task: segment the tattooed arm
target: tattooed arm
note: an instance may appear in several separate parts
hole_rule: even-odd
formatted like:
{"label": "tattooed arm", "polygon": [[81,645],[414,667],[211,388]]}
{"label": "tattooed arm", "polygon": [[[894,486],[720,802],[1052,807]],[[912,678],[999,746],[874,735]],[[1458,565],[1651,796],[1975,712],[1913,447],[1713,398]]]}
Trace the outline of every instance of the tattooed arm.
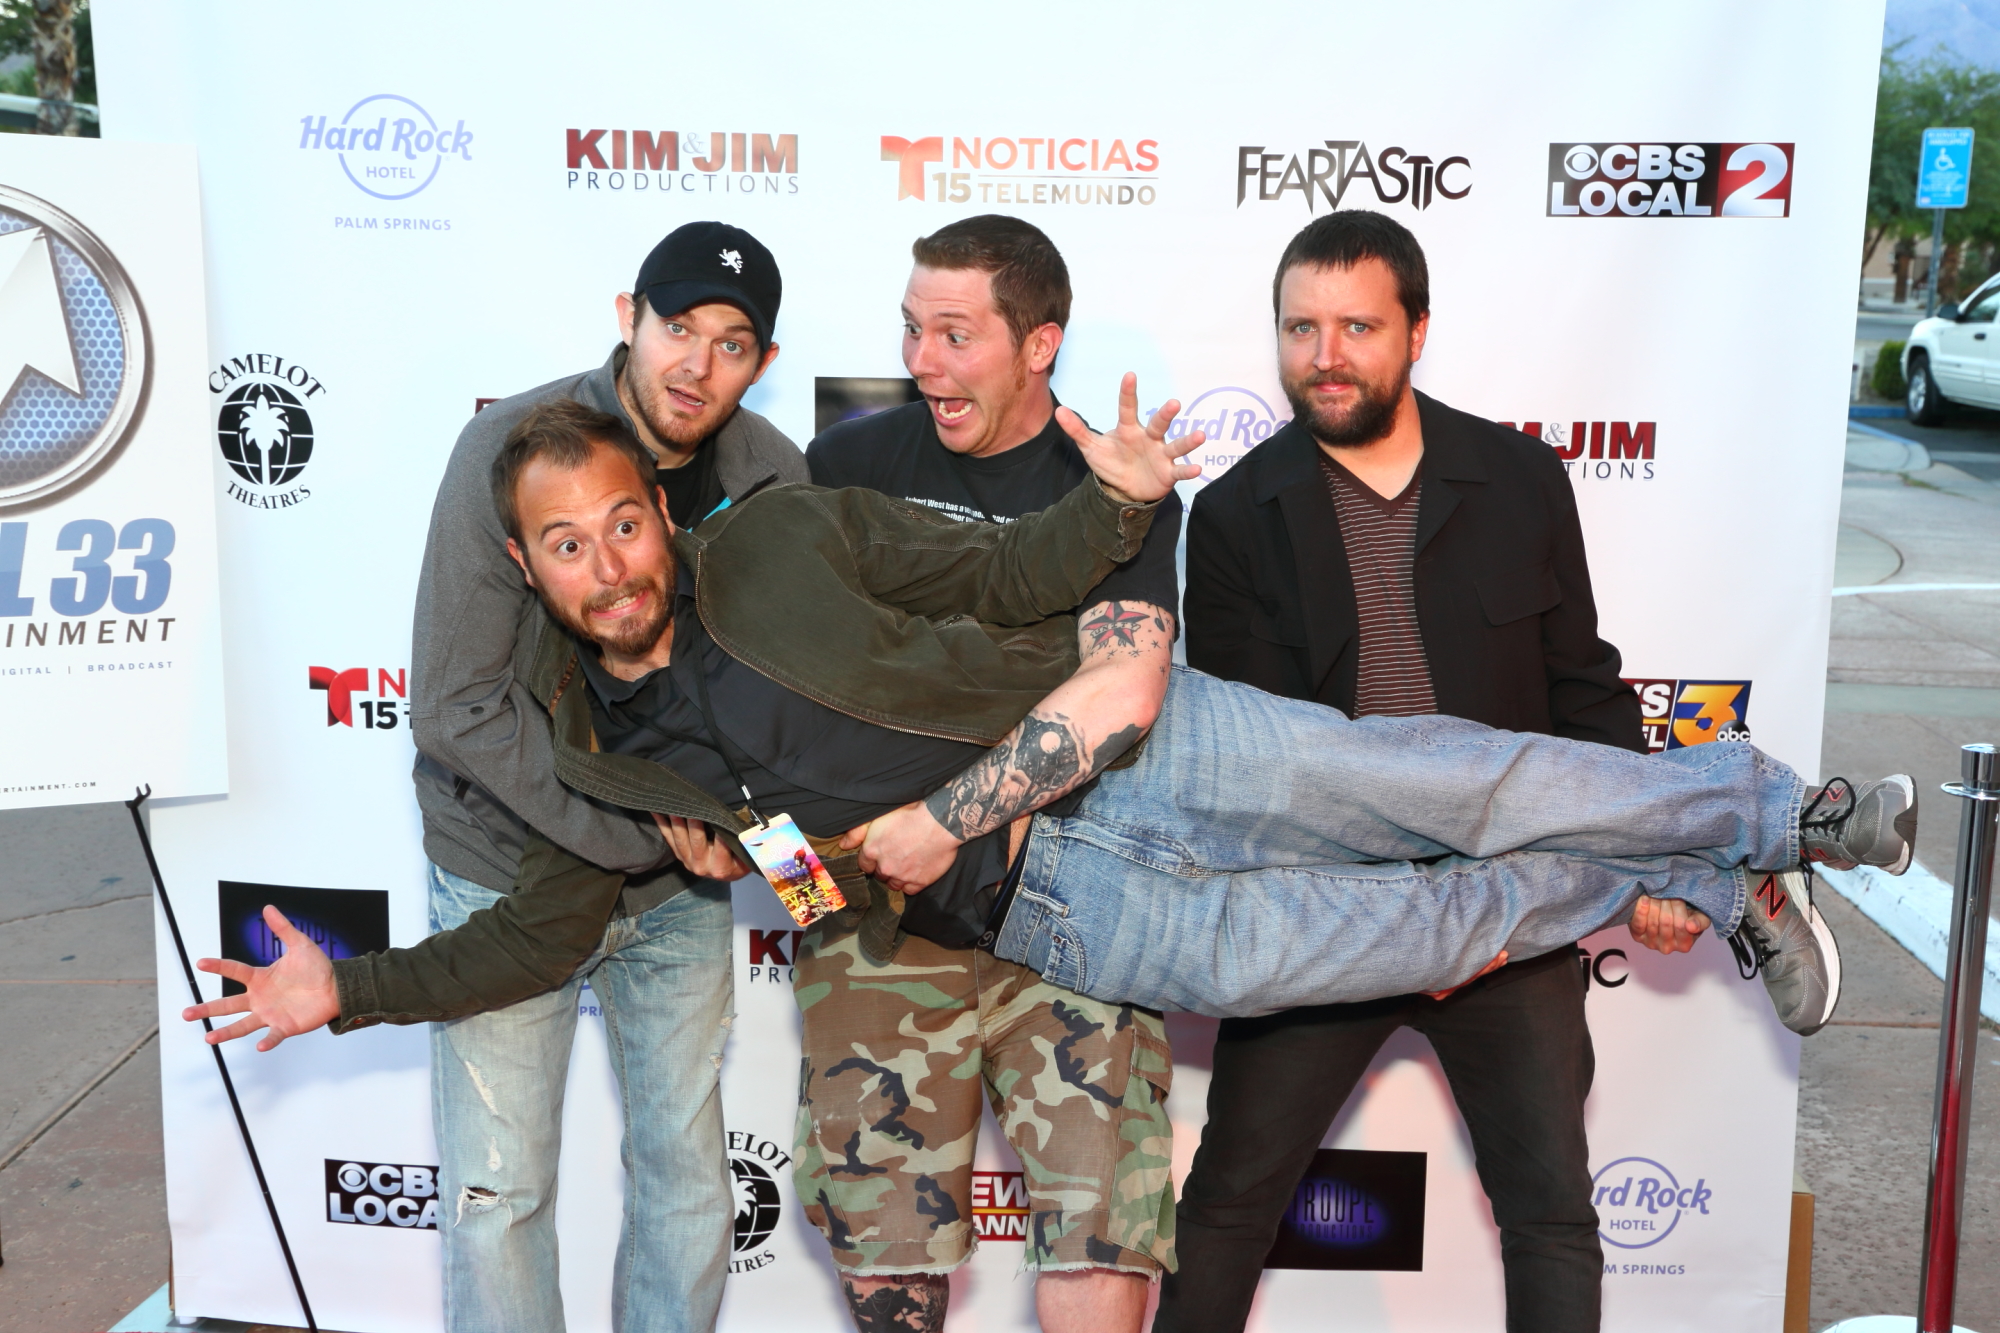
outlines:
{"label": "tattooed arm", "polygon": [[1041,807],[1079,786],[1131,748],[1154,722],[1164,697],[1171,661],[1173,617],[1152,603],[1106,600],[1091,607],[1077,620],[1081,663],[1076,673],[1048,696],[989,753],[925,801],[903,807],[848,833],[843,845],[861,848],[861,867],[902,892],[916,892],[948,871],[958,847]]}

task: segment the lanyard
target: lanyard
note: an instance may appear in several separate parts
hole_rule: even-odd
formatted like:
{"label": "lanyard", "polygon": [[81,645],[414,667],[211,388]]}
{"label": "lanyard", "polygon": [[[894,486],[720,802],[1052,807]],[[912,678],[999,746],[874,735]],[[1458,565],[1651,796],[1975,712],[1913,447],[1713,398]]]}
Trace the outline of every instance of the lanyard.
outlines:
{"label": "lanyard", "polygon": [[712,739],[711,746],[722,759],[743,795],[751,814],[761,828],[769,822],[757,808],[755,801],[730,751],[726,741],[716,721],[710,701],[705,671],[697,655],[692,664],[695,677],[697,702],[704,724]]}
{"label": "lanyard", "polygon": [[710,749],[720,757],[743,795],[752,815],[760,827],[769,823],[759,810],[740,769],[716,721],[710,700],[705,671],[701,667],[699,644],[692,644],[693,656],[690,663],[695,679],[694,697],[708,735],[707,739],[666,727],[631,710],[623,702],[613,705],[624,720],[666,740]]}

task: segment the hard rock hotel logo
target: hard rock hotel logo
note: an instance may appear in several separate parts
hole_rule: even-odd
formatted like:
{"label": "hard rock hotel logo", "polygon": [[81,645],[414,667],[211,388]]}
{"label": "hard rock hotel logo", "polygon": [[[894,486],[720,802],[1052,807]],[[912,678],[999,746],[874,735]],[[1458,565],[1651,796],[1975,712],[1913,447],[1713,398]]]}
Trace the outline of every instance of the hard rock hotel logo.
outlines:
{"label": "hard rock hotel logo", "polygon": [[897,164],[896,200],[985,205],[1150,206],[1157,201],[1161,161],[1156,138],[995,136],[906,138],[886,134],[879,139],[882,161]]}

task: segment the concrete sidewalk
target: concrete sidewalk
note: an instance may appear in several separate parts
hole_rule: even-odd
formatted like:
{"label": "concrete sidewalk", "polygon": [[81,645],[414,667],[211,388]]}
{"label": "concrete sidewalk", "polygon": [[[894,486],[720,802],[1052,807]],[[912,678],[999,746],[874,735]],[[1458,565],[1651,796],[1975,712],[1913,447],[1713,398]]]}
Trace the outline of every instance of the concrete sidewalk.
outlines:
{"label": "concrete sidewalk", "polygon": [[[1961,744],[2000,740],[2000,591],[1891,591],[1915,585],[2000,583],[2000,489],[1951,464],[1907,454],[1864,432],[1854,432],[1845,481],[1835,584],[1883,590],[1835,598],[1832,615],[1828,699],[1820,775],[1864,778],[1902,769],[1917,777],[1921,805],[1918,859],[1947,880],[1952,874],[1960,809],[1938,786],[1957,777]],[[1943,983],[1835,893],[1824,889],[1816,898],[1842,942],[1847,987],[1835,1024],[1802,1045],[1798,1170],[1818,1196],[1812,1327],[1859,1315],[1914,1313]],[[1975,1330],[2000,1327],[2000,1040],[1983,1031],[1977,1070],[1957,1322]]]}

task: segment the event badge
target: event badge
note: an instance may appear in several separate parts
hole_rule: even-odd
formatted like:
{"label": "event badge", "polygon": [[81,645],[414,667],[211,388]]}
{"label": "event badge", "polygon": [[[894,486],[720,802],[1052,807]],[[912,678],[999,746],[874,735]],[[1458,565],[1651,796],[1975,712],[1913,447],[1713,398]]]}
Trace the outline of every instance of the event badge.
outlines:
{"label": "event badge", "polygon": [[789,816],[781,814],[739,833],[739,842],[771,884],[794,921],[803,929],[846,906],[846,901],[835,881]]}

